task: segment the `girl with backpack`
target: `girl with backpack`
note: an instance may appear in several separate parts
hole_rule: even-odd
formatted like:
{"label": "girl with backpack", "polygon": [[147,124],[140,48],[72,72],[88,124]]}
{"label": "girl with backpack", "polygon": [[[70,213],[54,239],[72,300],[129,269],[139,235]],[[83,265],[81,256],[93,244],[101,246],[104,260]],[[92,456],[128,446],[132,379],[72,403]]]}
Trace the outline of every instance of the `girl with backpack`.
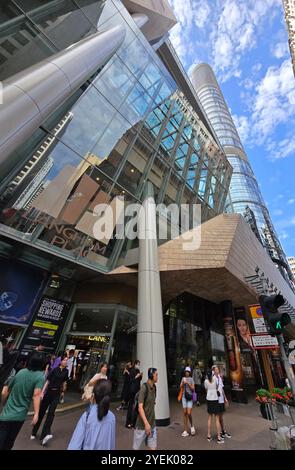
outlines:
{"label": "girl with backpack", "polygon": [[181,381],[180,387],[182,391],[182,402],[184,417],[184,430],[181,437],[185,437],[189,436],[188,427],[188,422],[190,423],[190,427],[191,435],[195,435],[196,432],[192,420],[193,395],[195,388],[194,381],[191,376],[191,371],[190,367],[186,367],[184,373],[185,374]]}

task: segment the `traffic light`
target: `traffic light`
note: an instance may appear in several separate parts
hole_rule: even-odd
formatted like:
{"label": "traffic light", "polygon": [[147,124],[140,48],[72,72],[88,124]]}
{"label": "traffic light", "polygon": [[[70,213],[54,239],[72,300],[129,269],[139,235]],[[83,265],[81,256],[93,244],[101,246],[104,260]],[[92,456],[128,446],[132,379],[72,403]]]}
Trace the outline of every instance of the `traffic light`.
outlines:
{"label": "traffic light", "polygon": [[282,313],[278,311],[278,308],[284,304],[285,300],[281,294],[268,296],[266,295],[260,295],[259,300],[263,315],[268,332],[273,336],[282,334],[282,329],[292,321],[290,317],[286,312]]}

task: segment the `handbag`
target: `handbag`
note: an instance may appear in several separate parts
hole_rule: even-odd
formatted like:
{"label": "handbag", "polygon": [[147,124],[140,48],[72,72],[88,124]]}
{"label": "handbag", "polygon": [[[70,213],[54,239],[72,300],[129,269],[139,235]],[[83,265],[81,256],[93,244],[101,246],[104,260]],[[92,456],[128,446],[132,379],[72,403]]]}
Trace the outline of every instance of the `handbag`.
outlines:
{"label": "handbag", "polygon": [[193,403],[194,402],[198,401],[197,400],[197,394],[194,390],[192,396]]}
{"label": "handbag", "polygon": [[185,384],[185,393],[185,397],[187,401],[192,401],[193,397],[193,393],[190,389],[186,387],[187,384]]}
{"label": "handbag", "polygon": [[85,401],[90,400],[92,398],[93,392],[93,386],[92,386],[88,384],[86,384],[84,388],[84,392],[82,396],[82,400]]}

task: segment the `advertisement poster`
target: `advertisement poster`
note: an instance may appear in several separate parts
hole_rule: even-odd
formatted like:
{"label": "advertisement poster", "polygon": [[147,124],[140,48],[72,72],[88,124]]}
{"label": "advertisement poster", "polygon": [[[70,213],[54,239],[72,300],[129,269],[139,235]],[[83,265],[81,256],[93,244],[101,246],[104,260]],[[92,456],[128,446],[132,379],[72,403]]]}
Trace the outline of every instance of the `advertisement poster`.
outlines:
{"label": "advertisement poster", "polygon": [[22,263],[18,263],[1,258],[0,263],[2,275],[0,277],[0,322],[25,326],[29,325],[32,315],[35,310],[41,295],[45,287],[48,276],[47,272]]}
{"label": "advertisement poster", "polygon": [[234,308],[235,315],[235,319],[237,334],[238,339],[241,353],[253,352],[253,347],[251,337],[250,326],[247,318],[246,311],[244,307]]}
{"label": "advertisement poster", "polygon": [[24,351],[32,351],[37,345],[42,344],[44,347],[45,352],[49,353],[55,351],[68,313],[70,308],[70,303],[58,300],[48,297],[43,297],[36,313],[36,314],[23,342],[22,349]]}
{"label": "advertisement poster", "polygon": [[223,318],[225,334],[227,346],[229,361],[230,376],[232,383],[232,389],[239,391],[243,391],[243,373],[239,348],[235,330],[233,310],[230,302],[223,306]]}

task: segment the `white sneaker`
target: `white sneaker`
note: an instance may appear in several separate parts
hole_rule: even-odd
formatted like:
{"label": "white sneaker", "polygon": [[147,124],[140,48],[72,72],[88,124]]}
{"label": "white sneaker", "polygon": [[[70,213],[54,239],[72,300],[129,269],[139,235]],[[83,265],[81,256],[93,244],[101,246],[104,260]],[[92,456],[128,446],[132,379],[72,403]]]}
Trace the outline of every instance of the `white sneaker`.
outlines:
{"label": "white sneaker", "polygon": [[35,440],[36,438],[36,436],[35,435],[31,435],[30,438],[31,440]]}
{"label": "white sneaker", "polygon": [[42,441],[42,445],[45,445],[49,440],[53,438],[53,435],[46,435]]}
{"label": "white sneaker", "polygon": [[191,434],[192,436],[196,434],[196,431],[193,425],[191,428]]}
{"label": "white sneaker", "polygon": [[189,436],[189,433],[186,431],[182,431],[184,432],[180,435],[183,437],[185,437]]}

